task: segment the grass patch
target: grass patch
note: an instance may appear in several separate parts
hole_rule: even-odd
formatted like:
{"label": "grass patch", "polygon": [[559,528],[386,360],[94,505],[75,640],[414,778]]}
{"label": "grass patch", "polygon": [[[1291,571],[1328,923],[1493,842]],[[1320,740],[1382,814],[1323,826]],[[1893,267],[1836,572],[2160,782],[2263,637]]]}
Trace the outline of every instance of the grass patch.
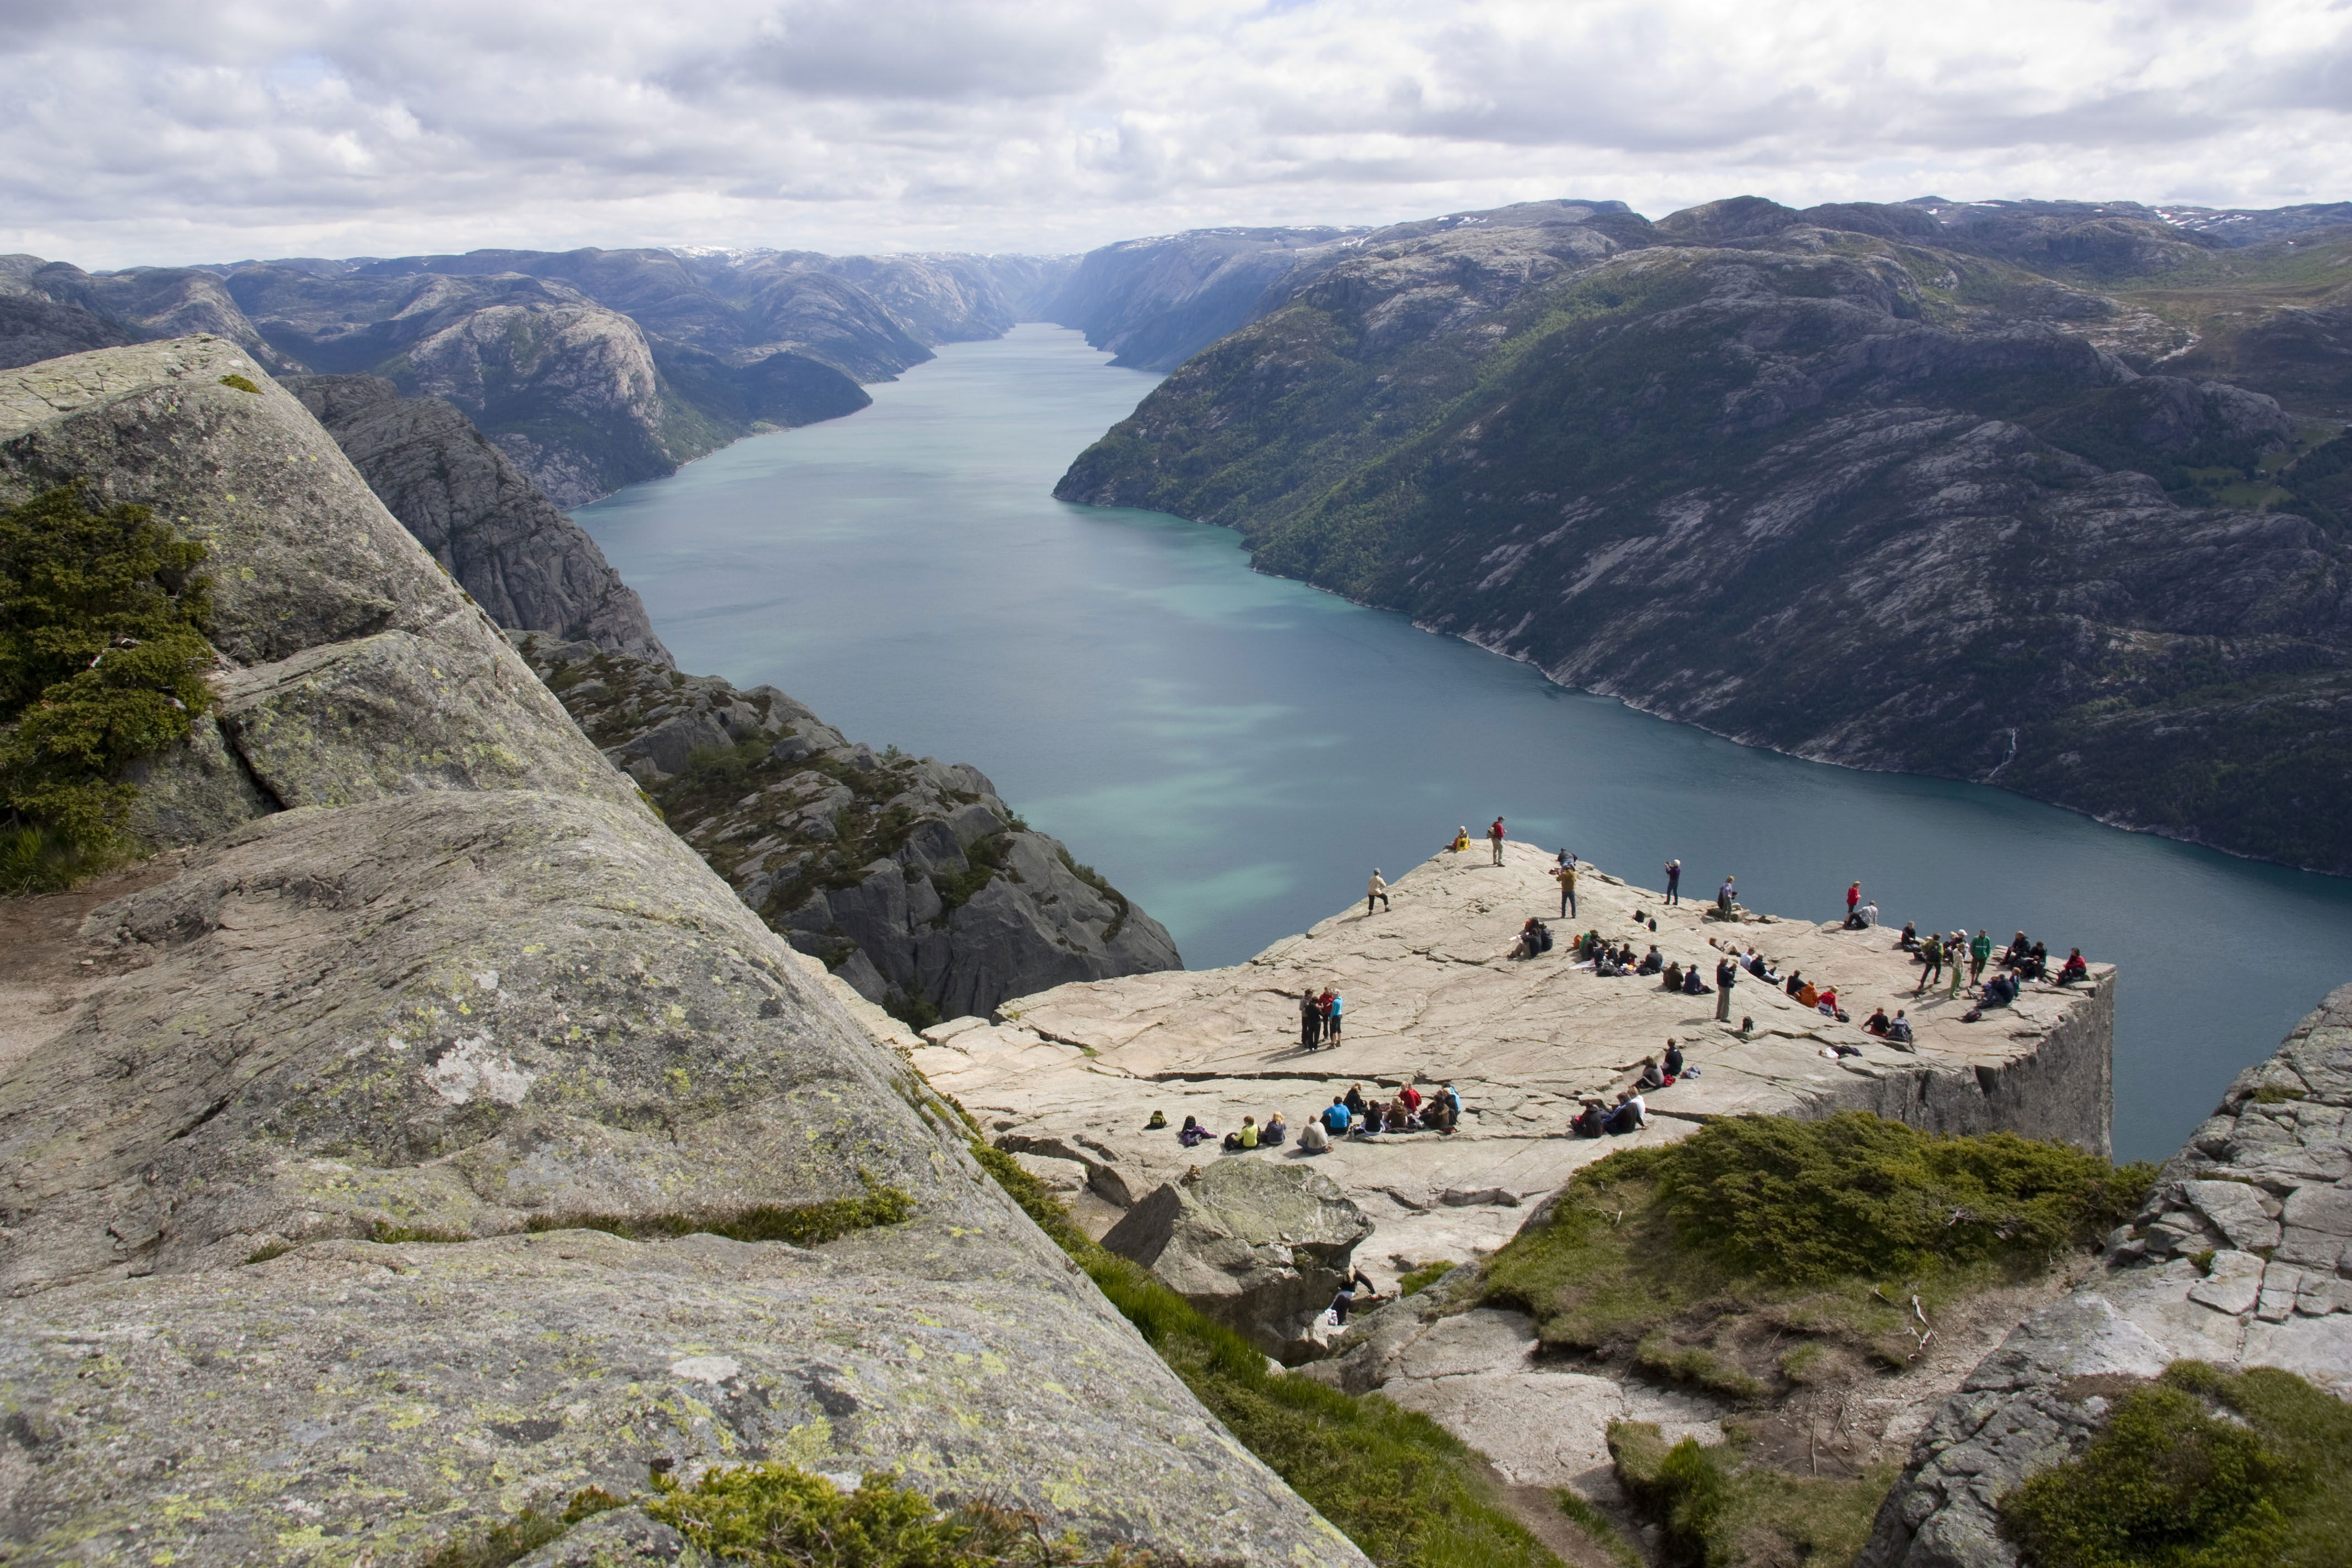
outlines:
{"label": "grass patch", "polygon": [[1661,1527],[1660,1559],[1666,1568],[1845,1568],[1868,1539],[1875,1511],[1900,1467],[1889,1464],[1851,1479],[1799,1477],[1764,1468],[1742,1468],[1737,1444],[1705,1447],[1690,1437],[1667,1447],[1655,1425],[1616,1421],[1606,1436],[1618,1478],[1638,1510]]}
{"label": "grass patch", "polygon": [[1568,1488],[1556,1489],[1555,1497],[1561,1512],[1603,1551],[1625,1568],[1645,1568],[1641,1553],[1613,1521],[1580,1494]]}
{"label": "grass patch", "polygon": [[1357,1398],[1310,1379],[1269,1372],[1265,1357],[1233,1331],[1206,1318],[1142,1268],[1090,1241],[1055,1196],[1012,1157],[974,1138],[971,1152],[1014,1200],[1069,1255],[1231,1433],[1377,1563],[1398,1568],[1556,1568],[1556,1559],[1492,1497],[1472,1451],[1429,1417],[1402,1409],[1377,1395]]}
{"label": "grass patch", "polygon": [[1423,1264],[1399,1277],[1398,1287],[1400,1297],[1413,1295],[1429,1287],[1458,1265],[1450,1260],[1441,1260]]}
{"label": "grass patch", "polygon": [[943,1512],[925,1495],[870,1473],[856,1491],[845,1494],[826,1479],[784,1464],[766,1464],[711,1469],[690,1488],[656,1476],[657,1498],[645,1507],[648,1515],[676,1529],[696,1547],[720,1562],[776,1568],[948,1568],[1001,1564],[1055,1568],[1143,1563],[1147,1557],[1115,1545],[1108,1553],[1090,1553],[1071,1535],[1048,1539],[1036,1515],[977,1500]]}
{"label": "grass patch", "polygon": [[295,1244],[280,1239],[275,1239],[262,1245],[247,1256],[244,1262],[247,1265],[255,1265],[268,1261],[293,1250]]}
{"label": "grass patch", "polygon": [[260,388],[248,378],[233,373],[218,377],[218,384],[236,390],[257,395],[260,395]]}
{"label": "grass patch", "polygon": [[2307,1098],[2306,1091],[2300,1089],[2273,1084],[2266,1084],[2257,1089],[2248,1097],[2249,1102],[2255,1104],[2274,1104],[2299,1101]]}
{"label": "grass patch", "polygon": [[1654,1375],[1745,1399],[1800,1383],[1823,1365],[1786,1347],[1791,1333],[1897,1366],[1908,1360],[1941,1304],[2042,1267],[2067,1247],[2087,1246],[2134,1211],[2154,1179],[2149,1166],[2117,1167],[2073,1149],[2000,1134],[1940,1139],[1864,1113],[1848,1113],[1812,1123],[1775,1117],[1717,1121],[1675,1145],[1615,1152],[1579,1173],[1553,1202],[1549,1215],[1502,1248],[1488,1268],[1486,1300],[1530,1311],[1547,1344],[1628,1358]]}
{"label": "grass patch", "polygon": [[445,1542],[424,1559],[421,1568],[502,1568],[558,1538],[573,1525],[594,1515],[625,1506],[625,1500],[593,1486],[574,1495],[560,1514],[551,1515],[538,1510],[527,1510],[507,1521],[464,1538]]}
{"label": "grass patch", "polygon": [[412,1244],[456,1244],[478,1239],[470,1232],[424,1226],[415,1226],[378,1223],[372,1226],[369,1239],[373,1243],[391,1245]]}
{"label": "grass patch", "polygon": [[2352,1561],[2352,1405],[2286,1372],[2259,1367],[2233,1374],[2198,1362],[2175,1363],[2158,1382],[2118,1399],[2102,1434],[2075,1459],[2034,1476],[1999,1502],[2002,1532],[2041,1568],[2326,1568]]}
{"label": "grass patch", "polygon": [[690,1213],[677,1212],[640,1215],[580,1214],[532,1216],[524,1226],[530,1234],[566,1229],[591,1229],[634,1239],[673,1238],[694,1234],[711,1234],[743,1242],[782,1242],[810,1247],[859,1230],[904,1222],[915,1213],[915,1202],[906,1192],[867,1181],[866,1195],[797,1205],[756,1205],[726,1211]]}
{"label": "grass patch", "polygon": [[0,877],[10,892],[58,888],[131,852],[121,831],[135,791],[118,777],[134,758],[190,737],[193,721],[213,703],[205,674],[215,657],[204,633],[209,618],[208,580],[196,571],[207,553],[203,544],[178,540],[142,506],[93,507],[86,481],[75,479],[0,513]]}

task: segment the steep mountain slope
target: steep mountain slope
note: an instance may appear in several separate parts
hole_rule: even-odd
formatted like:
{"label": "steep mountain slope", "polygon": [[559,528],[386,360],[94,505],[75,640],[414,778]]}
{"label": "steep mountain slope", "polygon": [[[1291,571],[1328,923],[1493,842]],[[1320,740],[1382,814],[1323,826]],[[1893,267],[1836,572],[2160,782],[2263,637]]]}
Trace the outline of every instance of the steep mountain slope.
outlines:
{"label": "steep mountain slope", "polygon": [[1168,931],[1050,837],[1031,830],[978,769],[855,744],[773,686],[740,690],[720,678],[684,676],[661,661],[526,635],[516,643],[594,743],[637,779],[669,823],[771,927],[869,1000],[916,1026],[988,1013],[1001,1002],[1061,984],[1182,967]]}
{"label": "steep mountain slope", "polygon": [[[13,1562],[417,1562],[534,1509],[551,1520],[584,1487],[631,1497],[653,1476],[771,1458],[828,1473],[892,1472],[933,1498],[1033,1510],[1047,1534],[1182,1560],[1362,1564],[1364,1558],[1241,1447],[973,1161],[965,1125],[655,818],[464,595],[375,500],[304,408],[229,342],[191,338],[58,359],[0,376],[0,503],[86,476],[107,500],[145,503],[211,551],[222,719],[249,782],[239,809],[184,822],[193,850],[152,864],[46,948],[79,1000],[0,1065],[0,1170],[11,1194],[0,1273],[0,1393],[20,1434],[0,1475],[0,1541]],[[194,748],[158,763],[159,778],[201,767]]]}
{"label": "steep mountain slope", "polygon": [[[2112,346],[2144,331],[2129,306],[1996,255],[2042,239],[1927,245],[1917,207],[1794,213],[1748,197],[1675,215],[1644,237],[1621,221],[1498,230],[1474,224],[1355,249],[1279,309],[1190,361],[1073,466],[1055,492],[1064,500],[1150,508],[1239,527],[1264,569],[1303,577],[1536,664],[1555,678],[1747,741],[1842,763],[1991,780],[2119,822],[2299,864],[2352,872],[2352,822],[2341,787],[2352,754],[2352,544],[2329,524],[2247,503],[2198,480],[2280,467],[2319,437],[2267,397],[2216,382],[2137,374]],[[2321,447],[2301,462],[2340,468],[2340,447]],[[2126,231],[2123,244],[2203,247]]]}
{"label": "steep mountain slope", "polygon": [[453,405],[437,398],[404,398],[383,377],[348,375],[286,378],[283,383],[320,421],[384,505],[501,627],[542,631],[608,649],[668,660],[639,599],[605,561],[601,550]]}

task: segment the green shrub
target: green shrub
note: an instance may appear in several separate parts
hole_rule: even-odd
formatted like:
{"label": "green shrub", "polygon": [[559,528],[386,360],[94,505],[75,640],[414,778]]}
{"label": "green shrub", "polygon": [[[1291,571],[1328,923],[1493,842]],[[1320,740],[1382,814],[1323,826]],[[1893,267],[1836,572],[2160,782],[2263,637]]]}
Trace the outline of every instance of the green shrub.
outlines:
{"label": "green shrub", "polygon": [[625,1500],[593,1486],[575,1494],[559,1515],[552,1516],[537,1510],[526,1510],[510,1519],[470,1535],[446,1542],[425,1558],[421,1568],[502,1568],[561,1536],[573,1525],[593,1515],[624,1507]]}
{"label": "green shrub", "polygon": [[761,1568],[958,1568],[961,1565],[1117,1563],[1135,1559],[1116,1546],[1108,1555],[1087,1555],[1073,1537],[1047,1539],[1036,1516],[976,1500],[942,1512],[925,1495],[870,1473],[855,1492],[845,1494],[824,1479],[786,1465],[766,1464],[711,1469],[689,1489],[656,1477],[657,1497],[645,1510],[719,1561]]}
{"label": "green shrub", "polygon": [[590,1229],[636,1239],[712,1234],[744,1242],[781,1242],[810,1247],[858,1230],[904,1222],[916,1212],[912,1197],[901,1190],[867,1180],[866,1195],[797,1205],[755,1205],[730,1210],[621,1215],[587,1213],[533,1216],[526,1222],[525,1231],[534,1233],[565,1229]]}
{"label": "green shrub", "polygon": [[1413,1295],[1433,1284],[1458,1265],[1450,1260],[1440,1260],[1423,1264],[1401,1276],[1398,1281],[1398,1292],[1400,1297]]}
{"label": "green shrub", "polygon": [[1308,1378],[1270,1371],[1265,1356],[1233,1331],[1205,1317],[1144,1268],[1091,1242],[1052,1193],[1005,1153],[973,1139],[972,1154],[1026,1213],[1082,1267],[1104,1294],[1232,1434],[1378,1563],[1403,1568],[1556,1568],[1557,1560],[1493,1498],[1473,1452],[1433,1420],[1374,1395],[1357,1398]]}
{"label": "green shrub", "polygon": [[2177,1363],[2154,1384],[2130,1392],[2117,1400],[2103,1431],[2077,1458],[2031,1479],[1999,1501],[2002,1531],[2041,1568],[2335,1568],[2352,1560],[2352,1406],[2291,1373],[2263,1367],[2231,1374],[2198,1362]]}
{"label": "green shrub", "polygon": [[218,384],[236,390],[258,395],[261,389],[248,378],[237,374],[228,374],[218,377]]}
{"label": "green shrub", "polygon": [[1670,1568],[1844,1568],[1865,1543],[1876,1509],[1896,1472],[1890,1465],[1848,1479],[1799,1477],[1769,1468],[1742,1467],[1737,1444],[1706,1447],[1689,1437],[1667,1447],[1655,1425],[1614,1421],[1606,1438],[1618,1478],[1638,1511],[1661,1526],[1661,1559]]}
{"label": "green shrub", "polygon": [[121,832],[133,791],[117,776],[136,757],[186,738],[213,699],[203,675],[215,657],[204,634],[209,613],[208,581],[195,571],[207,553],[201,544],[178,540],[143,507],[123,504],[93,510],[86,483],[76,479],[0,513],[0,805],[8,815],[9,838],[0,847],[0,870],[14,890],[58,886],[126,851]]}

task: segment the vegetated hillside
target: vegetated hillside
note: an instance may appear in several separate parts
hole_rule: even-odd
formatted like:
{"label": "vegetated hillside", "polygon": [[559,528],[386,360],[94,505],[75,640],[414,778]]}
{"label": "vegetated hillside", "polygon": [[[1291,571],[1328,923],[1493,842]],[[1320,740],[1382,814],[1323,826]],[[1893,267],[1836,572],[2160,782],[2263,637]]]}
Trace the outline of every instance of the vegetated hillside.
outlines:
{"label": "vegetated hillside", "polygon": [[[1793,211],[1742,197],[1648,223],[1622,214],[1508,229],[1471,223],[1354,249],[1281,307],[1191,360],[1075,463],[1055,491],[1065,500],[1151,508],[1240,528],[1260,568],[1309,580],[1535,664],[1556,679],[1743,740],[1830,762],[1994,782],[2119,823],[2301,865],[2352,872],[2352,537],[2336,507],[2352,446],[2279,375],[2252,388],[2171,372],[2187,331],[2144,295],[2234,268],[2291,271],[2315,234],[2242,250],[2130,214],[2026,211],[1966,223],[1925,203]],[[2306,363],[2326,350],[2322,328],[2302,328]]]}

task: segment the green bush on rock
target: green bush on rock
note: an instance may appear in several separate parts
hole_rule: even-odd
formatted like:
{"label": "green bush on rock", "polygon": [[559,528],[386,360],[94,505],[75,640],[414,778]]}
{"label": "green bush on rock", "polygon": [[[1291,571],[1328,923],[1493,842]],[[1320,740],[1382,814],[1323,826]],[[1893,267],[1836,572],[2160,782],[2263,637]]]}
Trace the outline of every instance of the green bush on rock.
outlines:
{"label": "green bush on rock", "polygon": [[203,675],[215,657],[204,634],[209,612],[208,583],[196,570],[207,553],[202,544],[178,540],[143,507],[120,503],[100,510],[91,505],[86,483],[77,479],[0,513],[0,891],[19,892],[62,886],[124,852],[121,829],[133,791],[118,775],[136,757],[186,738],[213,699]]}
{"label": "green bush on rock", "polygon": [[2199,1362],[2171,1365],[2157,1383],[2122,1394],[2101,1434],[2074,1460],[2031,1478],[2000,1501],[2001,1531],[2040,1568],[2329,1568],[2352,1561],[2352,1405],[2286,1372],[2259,1367],[2233,1374]]}
{"label": "green bush on rock", "polygon": [[976,1500],[942,1512],[929,1499],[879,1474],[868,1474],[856,1492],[845,1494],[825,1479],[786,1465],[769,1464],[711,1469],[691,1487],[656,1478],[657,1499],[645,1508],[649,1516],[676,1529],[698,1548],[723,1563],[775,1568],[953,1568],[999,1564],[1068,1568],[1089,1564],[1142,1563],[1147,1556],[1115,1547],[1107,1554],[1087,1553],[1073,1537],[1047,1538],[1036,1515]]}

